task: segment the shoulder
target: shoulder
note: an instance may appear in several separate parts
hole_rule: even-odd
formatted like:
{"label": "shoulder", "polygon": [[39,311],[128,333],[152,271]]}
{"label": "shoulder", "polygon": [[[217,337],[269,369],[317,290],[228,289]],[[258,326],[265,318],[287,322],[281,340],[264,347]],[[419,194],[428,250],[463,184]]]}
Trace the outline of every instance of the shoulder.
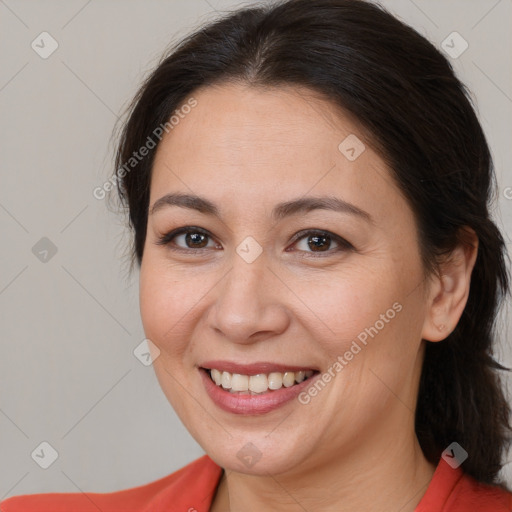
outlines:
{"label": "shoulder", "polygon": [[499,487],[481,483],[463,472],[460,467],[452,468],[448,463],[441,459],[424,496],[414,512],[466,512],[470,510],[474,512],[512,512],[512,494]]}
{"label": "shoulder", "polygon": [[175,472],[162,478],[144,485],[110,493],[49,493],[15,496],[0,502],[0,512],[81,512],[141,512],[154,512],[168,510],[171,503],[175,506],[179,503],[183,510],[208,510],[212,497],[223,470],[206,455],[205,455]]}
{"label": "shoulder", "polygon": [[488,485],[478,482],[471,477],[464,474],[450,496],[450,498],[447,502],[447,510],[451,512],[464,512],[468,510],[472,510],[476,512],[510,512],[512,509],[512,494],[500,487]]}

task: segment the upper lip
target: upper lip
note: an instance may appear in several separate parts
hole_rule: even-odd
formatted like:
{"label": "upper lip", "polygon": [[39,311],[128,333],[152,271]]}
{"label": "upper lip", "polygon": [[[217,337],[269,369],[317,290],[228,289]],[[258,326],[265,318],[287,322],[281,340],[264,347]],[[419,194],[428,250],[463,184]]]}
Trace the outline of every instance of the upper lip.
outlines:
{"label": "upper lip", "polygon": [[316,371],[316,369],[312,367],[286,365],[278,363],[266,362],[257,362],[249,364],[243,364],[230,361],[220,360],[213,361],[207,361],[198,365],[201,367],[207,369],[216,369],[220,371],[224,371],[248,376],[260,374],[267,374],[273,372],[281,372],[279,373],[289,372],[306,371],[311,370]]}

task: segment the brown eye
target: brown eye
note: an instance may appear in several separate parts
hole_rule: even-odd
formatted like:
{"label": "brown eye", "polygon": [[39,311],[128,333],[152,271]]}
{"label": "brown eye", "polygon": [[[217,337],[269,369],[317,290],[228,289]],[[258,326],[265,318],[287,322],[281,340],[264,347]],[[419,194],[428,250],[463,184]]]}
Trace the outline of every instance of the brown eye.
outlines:
{"label": "brown eye", "polygon": [[204,248],[207,244],[207,235],[201,233],[193,232],[189,232],[184,234],[185,246],[192,248]]}
{"label": "brown eye", "polygon": [[331,243],[330,237],[322,235],[310,235],[307,239],[308,246],[312,251],[316,252],[321,251],[319,252],[324,252],[324,250],[329,250]]}
{"label": "brown eye", "polygon": [[[189,250],[209,248],[208,243],[213,241],[208,233],[202,229],[191,226],[176,229],[160,237],[156,243],[159,245],[169,245],[172,249],[181,250]],[[216,246],[214,245],[209,247],[212,248]]]}
{"label": "brown eye", "polygon": [[[301,251],[308,253],[315,253],[319,255],[328,253],[327,255],[343,250],[350,250],[355,248],[350,243],[339,236],[325,231],[310,230],[298,233],[295,237],[294,245]],[[334,248],[331,246],[335,244]]]}

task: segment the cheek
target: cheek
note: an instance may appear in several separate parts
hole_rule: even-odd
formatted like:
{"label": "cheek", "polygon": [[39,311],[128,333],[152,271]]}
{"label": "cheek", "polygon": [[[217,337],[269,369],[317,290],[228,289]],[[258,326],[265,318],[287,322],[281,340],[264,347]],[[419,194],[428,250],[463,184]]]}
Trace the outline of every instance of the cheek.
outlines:
{"label": "cheek", "polygon": [[146,336],[157,345],[163,355],[181,353],[187,348],[185,343],[188,338],[185,331],[193,311],[194,305],[203,293],[195,285],[199,284],[196,279],[176,279],[176,273],[165,268],[157,261],[152,261],[149,253],[147,260],[141,265],[140,280],[140,292],[139,296],[141,317]]}
{"label": "cheek", "polygon": [[186,356],[190,353],[191,347],[189,341],[191,337],[189,327],[192,316],[193,306],[201,295],[193,284],[198,284],[185,279],[176,279],[176,272],[172,271],[155,258],[149,251],[145,255],[141,267],[139,285],[139,296],[141,317],[145,334],[159,349],[159,355],[153,363],[153,368],[162,390],[170,403],[179,416],[186,419],[188,414],[187,399],[187,394],[183,392],[183,384],[189,376],[187,370]]}
{"label": "cheek", "polygon": [[395,390],[408,379],[408,374],[413,368],[421,340],[422,313],[421,288],[411,293],[411,280],[407,277],[415,273],[397,272],[397,268],[382,268],[359,272],[354,269],[327,282],[322,279],[316,282],[317,286],[300,286],[303,294],[308,290],[308,295],[303,295],[303,302],[311,308],[320,321],[316,320],[317,329],[315,336],[317,344],[321,346],[326,369],[341,377],[338,381],[355,396],[367,395],[372,400],[381,400],[389,394],[376,375],[384,379]]}
{"label": "cheek", "polygon": [[[377,269],[360,269],[350,268],[338,273],[323,276],[310,282],[298,282],[297,295],[310,313],[311,321],[309,325],[316,324],[318,337],[323,339],[324,348],[331,354],[343,352],[349,349],[352,341],[358,338],[364,342],[365,334],[369,336],[367,331],[374,332],[375,323],[377,331],[384,331],[389,324],[393,323],[400,305],[395,303],[400,302],[401,295],[399,283],[390,277],[392,272],[383,268]],[[388,275],[387,279],[382,276]]]}

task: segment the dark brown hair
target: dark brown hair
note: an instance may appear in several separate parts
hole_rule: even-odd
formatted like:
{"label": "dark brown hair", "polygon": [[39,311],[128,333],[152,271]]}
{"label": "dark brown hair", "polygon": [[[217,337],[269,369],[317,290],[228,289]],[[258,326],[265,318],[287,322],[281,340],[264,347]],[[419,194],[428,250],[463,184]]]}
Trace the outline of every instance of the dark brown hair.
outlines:
{"label": "dark brown hair", "polygon": [[457,79],[449,62],[430,42],[376,4],[360,0],[291,0],[229,13],[184,39],[161,61],[142,86],[129,108],[128,119],[122,128],[116,158],[116,175],[121,202],[129,208],[129,223],[134,232],[132,261],[142,262],[148,215],[151,170],[156,146],[129,172],[119,170],[148,139],[197,88],[233,80],[267,88],[293,84],[316,92],[354,116],[369,133],[373,145],[392,170],[393,176],[413,209],[420,235],[420,249],[426,272],[438,272],[439,258],[464,241],[464,226],[472,227],[479,239],[478,255],[472,277],[468,301],[459,323],[445,341],[426,344],[416,414],[416,433],[426,458],[436,465],[443,450],[456,440],[470,455],[461,468],[481,482],[496,483],[503,455],[510,442],[509,408],[497,370],[504,369],[493,358],[492,351],[498,307],[510,288],[503,237],[491,219],[488,208],[496,184],[488,145],[464,85]]}

